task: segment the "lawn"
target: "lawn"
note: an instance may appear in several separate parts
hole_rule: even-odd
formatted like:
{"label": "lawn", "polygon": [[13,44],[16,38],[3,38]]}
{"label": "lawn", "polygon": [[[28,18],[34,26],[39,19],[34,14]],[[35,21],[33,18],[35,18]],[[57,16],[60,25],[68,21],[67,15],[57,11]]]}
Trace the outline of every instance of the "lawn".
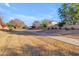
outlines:
{"label": "lawn", "polygon": [[23,31],[18,31],[13,33],[0,31],[0,35],[1,33],[0,38],[0,55],[4,55],[15,56],[50,56],[54,55],[57,56],[61,56],[59,55],[64,56],[65,55],[66,56],[75,55],[79,55],[79,47],[77,46],[76,46],[66,43],[53,39],[42,36],[35,35],[30,33],[31,32],[25,31],[27,32]]}

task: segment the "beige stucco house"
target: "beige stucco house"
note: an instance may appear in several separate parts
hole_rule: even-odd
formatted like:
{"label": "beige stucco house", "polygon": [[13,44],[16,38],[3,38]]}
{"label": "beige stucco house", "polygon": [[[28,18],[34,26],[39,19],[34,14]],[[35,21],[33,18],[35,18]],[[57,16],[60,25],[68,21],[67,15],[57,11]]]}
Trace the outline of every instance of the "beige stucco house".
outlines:
{"label": "beige stucco house", "polygon": [[58,28],[57,22],[51,22],[51,24],[49,24],[47,28],[51,29],[54,28]]}

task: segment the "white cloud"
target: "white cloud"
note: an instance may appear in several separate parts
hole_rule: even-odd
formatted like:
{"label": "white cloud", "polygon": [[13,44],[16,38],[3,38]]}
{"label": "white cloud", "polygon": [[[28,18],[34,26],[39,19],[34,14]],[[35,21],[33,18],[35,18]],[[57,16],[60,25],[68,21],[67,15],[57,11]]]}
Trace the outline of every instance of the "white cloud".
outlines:
{"label": "white cloud", "polygon": [[9,17],[10,20],[16,18],[17,18],[21,20],[27,25],[31,26],[33,22],[33,21],[38,20],[40,19],[38,18],[33,16],[29,16],[18,14],[17,15]]}
{"label": "white cloud", "polygon": [[10,7],[10,4],[9,3],[5,3],[6,6],[9,7]]}
{"label": "white cloud", "polygon": [[16,15],[15,18],[18,18],[22,20],[37,20],[38,18],[33,16],[29,16],[23,15]]}
{"label": "white cloud", "polygon": [[33,22],[37,20],[40,21],[46,18],[47,19],[51,19],[52,20],[50,15],[46,15],[42,17],[30,16],[21,14],[17,14],[13,16],[12,16],[9,18],[10,20],[14,18],[17,18],[25,22],[25,24],[29,25],[30,26],[31,26]]}
{"label": "white cloud", "polygon": [[10,15],[9,20],[13,19],[12,15],[11,17]]}

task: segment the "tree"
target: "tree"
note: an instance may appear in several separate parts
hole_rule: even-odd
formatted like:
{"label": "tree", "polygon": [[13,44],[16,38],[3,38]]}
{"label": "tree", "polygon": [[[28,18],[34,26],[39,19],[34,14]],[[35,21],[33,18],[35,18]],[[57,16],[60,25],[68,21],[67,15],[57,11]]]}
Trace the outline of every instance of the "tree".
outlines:
{"label": "tree", "polygon": [[0,17],[0,24],[1,26],[5,25],[5,22],[4,24],[3,19],[4,18]]}
{"label": "tree", "polygon": [[9,24],[8,23],[8,27],[10,31],[13,31],[14,27],[13,25]]}
{"label": "tree", "polygon": [[16,28],[21,28],[22,29],[26,26],[24,22],[16,18],[14,19],[12,19],[8,24],[12,25]]}
{"label": "tree", "polygon": [[38,21],[34,21],[32,27],[33,28],[39,29],[40,27],[40,22]]}
{"label": "tree", "polygon": [[0,25],[3,25],[3,22],[1,17],[0,20]]}
{"label": "tree", "polygon": [[66,23],[64,22],[59,22],[58,25],[60,27],[64,27],[62,26]]}
{"label": "tree", "polygon": [[51,21],[47,19],[43,19],[45,20],[41,21],[41,27],[46,28],[47,28],[49,24],[51,24],[52,21]]}
{"label": "tree", "polygon": [[61,21],[61,22],[64,21],[66,25],[67,24],[74,24],[78,23],[79,19],[79,4],[72,4],[66,3],[62,5],[63,6],[59,8],[58,11]]}

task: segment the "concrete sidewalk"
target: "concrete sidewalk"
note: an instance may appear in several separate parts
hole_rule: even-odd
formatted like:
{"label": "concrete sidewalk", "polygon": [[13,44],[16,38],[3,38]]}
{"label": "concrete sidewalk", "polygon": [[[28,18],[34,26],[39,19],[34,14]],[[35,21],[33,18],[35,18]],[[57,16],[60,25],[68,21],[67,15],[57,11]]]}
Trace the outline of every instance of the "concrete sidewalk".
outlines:
{"label": "concrete sidewalk", "polygon": [[78,39],[74,39],[61,36],[47,36],[47,37],[55,39],[61,41],[71,44],[79,46],[79,40]]}

